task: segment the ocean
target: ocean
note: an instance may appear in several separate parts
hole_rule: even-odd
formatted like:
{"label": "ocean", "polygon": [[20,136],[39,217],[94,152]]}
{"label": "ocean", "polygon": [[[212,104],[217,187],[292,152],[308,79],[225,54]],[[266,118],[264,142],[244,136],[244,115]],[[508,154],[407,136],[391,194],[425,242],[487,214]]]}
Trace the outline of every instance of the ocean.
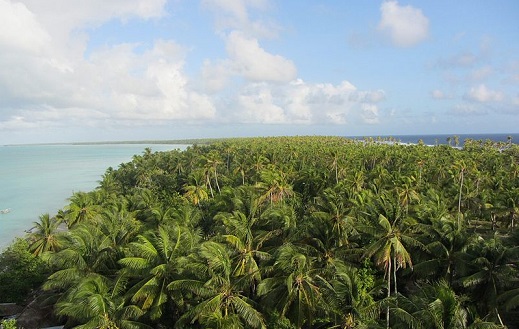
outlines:
{"label": "ocean", "polygon": [[33,227],[33,222],[39,221],[39,216],[46,213],[53,216],[67,204],[67,200],[74,192],[85,191],[90,191],[96,188],[103,175],[108,167],[116,168],[122,163],[131,161],[133,156],[142,154],[145,148],[149,147],[153,152],[177,149],[185,149],[188,145],[158,144],[105,144],[83,145],[59,144],[61,145],[30,145],[0,146],[0,210],[11,209],[6,213],[0,213],[0,251],[8,246],[15,237],[21,237],[25,235],[24,231]]}

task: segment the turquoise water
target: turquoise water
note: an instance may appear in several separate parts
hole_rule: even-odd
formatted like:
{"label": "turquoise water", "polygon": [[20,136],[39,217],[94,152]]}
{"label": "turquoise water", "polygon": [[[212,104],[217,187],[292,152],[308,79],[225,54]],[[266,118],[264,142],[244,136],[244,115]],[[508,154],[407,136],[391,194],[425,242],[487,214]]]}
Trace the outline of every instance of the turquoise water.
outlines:
{"label": "turquoise water", "polygon": [[11,208],[10,212],[0,215],[0,250],[4,248],[16,237],[21,237],[25,235],[24,231],[32,227],[33,222],[38,221],[40,215],[46,213],[54,215],[67,204],[67,199],[75,192],[93,190],[108,167],[116,168],[122,163],[130,161],[135,154],[141,155],[147,146],[154,151],[163,151],[175,149],[185,149],[187,145],[141,144],[112,144],[110,145],[42,145],[0,146],[0,210]]}

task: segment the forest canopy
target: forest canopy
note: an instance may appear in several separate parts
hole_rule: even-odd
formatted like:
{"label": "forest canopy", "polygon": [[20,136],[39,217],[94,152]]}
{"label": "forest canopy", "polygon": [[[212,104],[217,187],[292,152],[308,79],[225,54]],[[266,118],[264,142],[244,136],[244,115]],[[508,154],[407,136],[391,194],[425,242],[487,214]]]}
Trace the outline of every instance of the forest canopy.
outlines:
{"label": "forest canopy", "polygon": [[513,328],[519,321],[518,243],[519,235],[516,222],[519,211],[519,148],[516,144],[466,140],[463,148],[447,146],[403,145],[391,141],[314,136],[230,139],[189,147],[184,151],[153,152],[147,149],[128,163],[107,170],[95,191],[73,193],[67,207],[54,216],[42,215],[28,238],[30,252],[51,268],[41,293],[67,328],[472,328]]}

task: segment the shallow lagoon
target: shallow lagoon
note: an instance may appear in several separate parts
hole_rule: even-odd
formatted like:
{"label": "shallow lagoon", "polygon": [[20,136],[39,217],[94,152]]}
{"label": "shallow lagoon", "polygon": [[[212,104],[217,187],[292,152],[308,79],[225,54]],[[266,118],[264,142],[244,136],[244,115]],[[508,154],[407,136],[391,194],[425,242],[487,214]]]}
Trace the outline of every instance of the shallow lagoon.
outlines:
{"label": "shallow lagoon", "polygon": [[53,216],[67,204],[67,200],[74,192],[94,190],[108,167],[116,168],[122,163],[131,161],[133,156],[142,154],[145,148],[150,147],[153,152],[177,149],[185,149],[187,145],[161,144],[117,144],[73,145],[36,145],[0,146],[0,210],[10,209],[9,213],[0,213],[0,250],[4,248],[16,237],[24,236],[24,231],[30,229],[41,214],[48,213]]}

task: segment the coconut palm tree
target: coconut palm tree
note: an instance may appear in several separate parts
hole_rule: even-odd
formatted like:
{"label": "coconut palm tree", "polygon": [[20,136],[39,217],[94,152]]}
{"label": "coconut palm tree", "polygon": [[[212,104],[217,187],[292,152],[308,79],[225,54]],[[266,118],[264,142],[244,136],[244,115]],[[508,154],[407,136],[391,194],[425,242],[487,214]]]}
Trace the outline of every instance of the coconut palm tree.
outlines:
{"label": "coconut palm tree", "polygon": [[100,201],[96,198],[101,195],[101,192],[97,191],[95,192],[86,193],[84,192],[78,192],[74,193],[70,199],[70,204],[66,208],[66,213],[65,220],[69,229],[79,223],[93,221],[100,211]]}
{"label": "coconut palm tree", "polygon": [[318,220],[322,221],[322,225],[328,226],[331,230],[330,234],[335,235],[337,246],[349,245],[349,236],[357,234],[354,223],[355,222],[355,218],[352,213],[354,209],[354,206],[346,192],[346,189],[340,183],[336,187],[326,189],[316,198],[315,203],[316,211],[312,212],[311,216]]}
{"label": "coconut palm tree", "polygon": [[184,196],[195,205],[199,205],[203,201],[208,199],[207,189],[204,182],[204,173],[200,171],[193,171],[189,176],[190,183],[183,186],[184,193],[185,191]]}
{"label": "coconut palm tree", "polygon": [[458,296],[452,289],[446,281],[441,281],[433,284],[425,283],[413,288],[413,292],[410,297],[398,296],[398,305],[392,305],[392,312],[395,319],[392,323],[391,328],[407,328],[438,329],[442,328],[461,329],[468,328],[471,321],[470,316],[470,310],[466,307],[469,300],[466,296]]}
{"label": "coconut palm tree", "polygon": [[193,305],[184,314],[176,324],[177,328],[191,327],[196,323],[207,328],[266,328],[264,319],[252,300],[242,293],[245,284],[233,275],[233,268],[237,268],[233,262],[225,245],[212,241],[207,241],[202,244],[196,256],[189,265],[192,270],[192,278],[182,278],[174,281],[168,285],[168,289],[174,292],[182,294],[181,298],[176,299],[177,303]]}
{"label": "coconut palm tree", "polygon": [[61,244],[60,242],[58,229],[60,224],[55,218],[51,218],[48,213],[42,215],[39,217],[40,221],[38,222],[34,222],[34,227],[32,228],[28,238],[31,243],[29,248],[33,255],[40,256],[45,252],[49,251],[54,252],[58,250]]}
{"label": "coconut palm tree", "polygon": [[67,292],[66,296],[59,302],[55,306],[57,315],[68,317],[68,327],[72,326],[77,329],[118,329],[153,328],[135,320],[145,314],[138,307],[125,305],[124,300],[120,290],[122,286],[116,284],[105,278],[97,276],[88,276]]}
{"label": "coconut palm tree", "polygon": [[264,170],[260,173],[261,181],[256,185],[264,192],[260,198],[261,202],[269,201],[270,203],[283,202],[283,200],[294,196],[294,192],[292,186],[288,181],[287,174],[279,170],[269,169]]}
{"label": "coconut palm tree", "polygon": [[49,254],[49,260],[51,265],[58,270],[49,276],[43,287],[48,290],[58,289],[62,290],[66,290],[75,285],[83,278],[87,276],[109,276],[114,275],[117,269],[112,267],[112,260],[106,250],[110,245],[110,240],[98,229],[94,226],[85,224],[79,224],[63,236],[63,242],[62,247],[59,251]]}
{"label": "coconut palm tree", "polygon": [[311,326],[316,317],[322,312],[331,308],[323,297],[323,292],[329,292],[331,286],[322,275],[323,270],[315,267],[315,257],[308,255],[304,248],[298,247],[292,244],[288,243],[279,247],[274,256],[274,263],[271,270],[273,275],[262,280],[258,287],[258,295],[262,297],[264,302],[268,301],[269,309],[278,310],[283,317],[287,317],[298,328],[302,328],[304,325]]}
{"label": "coconut palm tree", "polygon": [[519,256],[519,246],[508,247],[504,245],[498,237],[495,236],[491,239],[487,240],[479,239],[467,249],[467,253],[472,257],[472,261],[468,264],[472,264],[460,279],[464,287],[469,288],[474,300],[478,306],[479,312],[488,318],[496,321],[504,325],[500,312],[500,306],[497,301],[499,295],[506,291],[516,283],[510,278],[517,278],[519,274],[517,267]]}
{"label": "coconut palm tree", "polygon": [[261,279],[261,274],[259,268],[258,261],[270,258],[270,254],[261,250],[264,242],[269,240],[275,233],[269,232],[263,232],[258,229],[257,223],[260,218],[257,210],[257,206],[253,204],[248,215],[237,209],[231,213],[220,213],[214,219],[221,222],[225,228],[225,232],[221,236],[222,240],[230,245],[233,250],[232,257],[235,264],[232,274],[235,276],[243,276],[250,281],[251,289],[255,291],[255,286]]}
{"label": "coconut palm tree", "polygon": [[198,243],[199,237],[189,233],[187,228],[175,225],[167,229],[163,227],[159,226],[157,233],[149,232],[145,235],[139,235],[137,241],[130,243],[128,256],[123,258],[118,262],[123,266],[122,275],[125,277],[131,278],[138,281],[128,290],[128,295],[131,296],[131,301],[139,306],[143,311],[147,312],[152,320],[156,320],[161,317],[168,302],[172,302],[166,286],[177,278],[182,268],[182,261]]}
{"label": "coconut palm tree", "polygon": [[[412,247],[421,246],[421,243],[414,238],[410,233],[411,223],[410,219],[404,215],[404,212],[398,200],[392,200],[390,196],[382,194],[378,200],[374,200],[376,208],[372,210],[372,214],[376,216],[378,213],[378,221],[369,226],[364,226],[363,230],[371,235],[373,241],[367,248],[363,257],[368,258],[374,257],[375,264],[384,268],[385,275],[387,282],[387,297],[391,297],[391,276],[393,276],[394,282],[394,292],[397,293],[397,278],[396,274],[399,268],[412,267],[411,254],[407,248]],[[386,316],[386,324],[389,329],[390,317],[390,312],[388,306]]]}

